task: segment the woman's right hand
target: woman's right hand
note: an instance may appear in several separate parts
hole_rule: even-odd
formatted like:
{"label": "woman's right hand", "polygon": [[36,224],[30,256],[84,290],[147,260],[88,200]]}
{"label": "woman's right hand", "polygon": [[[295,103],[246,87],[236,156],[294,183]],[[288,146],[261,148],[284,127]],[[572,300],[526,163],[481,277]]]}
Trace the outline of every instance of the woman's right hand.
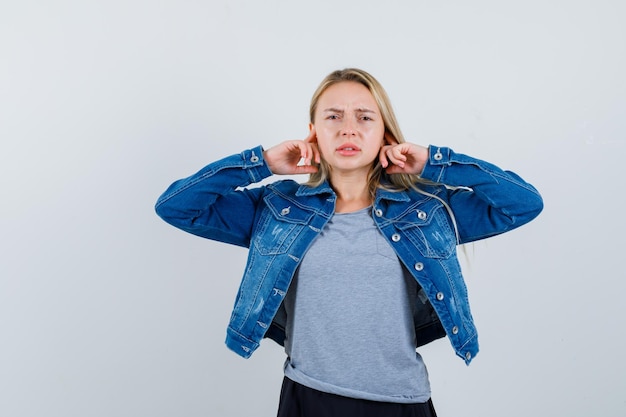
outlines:
{"label": "woman's right hand", "polygon": [[308,174],[317,172],[318,168],[313,163],[319,164],[321,159],[319,151],[317,147],[315,129],[312,127],[310,133],[306,139],[302,140],[291,140],[285,141],[264,151],[263,156],[269,168],[273,174],[283,175],[302,174]]}

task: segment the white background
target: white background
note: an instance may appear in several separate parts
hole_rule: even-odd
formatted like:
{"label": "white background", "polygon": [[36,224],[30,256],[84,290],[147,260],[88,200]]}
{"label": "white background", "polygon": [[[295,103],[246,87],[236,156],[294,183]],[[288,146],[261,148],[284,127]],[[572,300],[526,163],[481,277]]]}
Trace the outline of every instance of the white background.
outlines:
{"label": "white background", "polygon": [[376,76],[388,90],[406,137],[417,143],[445,145],[518,172],[542,192],[546,209],[535,221],[514,232],[469,246],[465,270],[482,350],[469,368],[455,355],[445,339],[422,349],[432,377],[433,398],[440,417],[476,416],[487,417],[515,416],[622,417],[626,415],[626,365],[623,185],[626,144],[626,4],[620,0],[432,1],[266,1],[114,0],[84,1],[0,0],[0,415],[4,417],[165,416],[275,416],[284,352],[267,340],[250,360],[241,359],[223,346],[225,330],[245,261],[246,251],[191,236],[166,225],[152,211],[156,198],[173,181],[216,159],[262,143],[266,148],[283,140],[306,137],[308,104],[315,87],[329,71],[348,66],[361,67]]}

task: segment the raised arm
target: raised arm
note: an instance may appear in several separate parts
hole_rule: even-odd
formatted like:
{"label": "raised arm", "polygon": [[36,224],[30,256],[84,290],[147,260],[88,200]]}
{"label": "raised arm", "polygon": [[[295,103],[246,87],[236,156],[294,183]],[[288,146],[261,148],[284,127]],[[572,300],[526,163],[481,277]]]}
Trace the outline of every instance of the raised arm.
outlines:
{"label": "raised arm", "polygon": [[265,151],[259,146],[219,160],[206,166],[193,175],[175,182],[158,198],[155,208],[157,214],[168,223],[187,232],[203,237],[241,246],[248,247],[255,219],[256,210],[263,193],[264,187],[248,189],[244,187],[262,180],[274,174],[302,174],[316,172],[318,167],[312,163],[320,163],[320,156],[314,141],[315,133],[313,129],[306,139],[285,141]]}
{"label": "raised arm", "polygon": [[169,224],[195,235],[241,246],[248,247],[257,204],[262,192],[261,188],[247,190],[242,188],[273,175],[264,159],[262,146],[259,146],[209,164],[193,175],[177,181],[170,185],[157,201],[155,208],[158,215]]}
{"label": "raised arm", "polygon": [[381,148],[380,162],[389,174],[415,174],[424,179],[447,186],[446,199],[455,217],[461,243],[482,239],[514,229],[534,219],[543,210],[543,200],[537,190],[518,175],[510,171],[506,171],[488,162],[462,154],[458,154],[449,148],[433,146],[425,147],[410,143],[392,143]]}
{"label": "raised arm", "polygon": [[451,148],[429,146],[429,158],[421,173],[421,177],[453,188],[448,190],[448,202],[455,216],[461,244],[489,237],[512,230],[527,223],[539,215],[543,208],[543,199],[536,189],[514,172],[501,169],[497,166],[488,162],[462,154],[456,154]]}

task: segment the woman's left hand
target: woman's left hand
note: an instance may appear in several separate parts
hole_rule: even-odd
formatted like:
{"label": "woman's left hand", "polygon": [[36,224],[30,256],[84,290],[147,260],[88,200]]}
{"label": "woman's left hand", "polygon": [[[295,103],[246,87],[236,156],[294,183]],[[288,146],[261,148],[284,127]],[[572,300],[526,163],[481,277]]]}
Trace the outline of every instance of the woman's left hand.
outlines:
{"label": "woman's left hand", "polygon": [[382,147],[379,155],[379,159],[382,166],[388,174],[412,174],[419,175],[422,171],[428,159],[429,154],[427,147],[406,142],[399,144],[392,139],[388,139],[387,144]]}

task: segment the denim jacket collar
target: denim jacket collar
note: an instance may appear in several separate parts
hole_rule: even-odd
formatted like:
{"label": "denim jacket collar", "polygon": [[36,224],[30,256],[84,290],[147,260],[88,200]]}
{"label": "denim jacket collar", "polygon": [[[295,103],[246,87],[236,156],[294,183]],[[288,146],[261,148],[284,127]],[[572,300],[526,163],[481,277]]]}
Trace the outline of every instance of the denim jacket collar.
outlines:
{"label": "denim jacket collar", "polygon": [[327,180],[318,186],[314,187],[304,184],[300,185],[296,192],[296,196],[309,196],[323,194],[335,194],[334,190],[330,186]]}
{"label": "denim jacket collar", "polygon": [[392,191],[380,188],[377,191],[377,200],[389,200],[397,202],[406,202],[410,200],[409,195],[404,191]]}
{"label": "denim jacket collar", "polygon": [[[296,192],[296,196],[309,196],[323,194],[335,194],[335,193],[328,181],[325,181],[317,187],[312,187],[305,184],[300,185],[300,186]],[[377,191],[377,200],[389,200],[399,202],[406,202],[411,200],[406,191],[393,191],[380,188]]]}

